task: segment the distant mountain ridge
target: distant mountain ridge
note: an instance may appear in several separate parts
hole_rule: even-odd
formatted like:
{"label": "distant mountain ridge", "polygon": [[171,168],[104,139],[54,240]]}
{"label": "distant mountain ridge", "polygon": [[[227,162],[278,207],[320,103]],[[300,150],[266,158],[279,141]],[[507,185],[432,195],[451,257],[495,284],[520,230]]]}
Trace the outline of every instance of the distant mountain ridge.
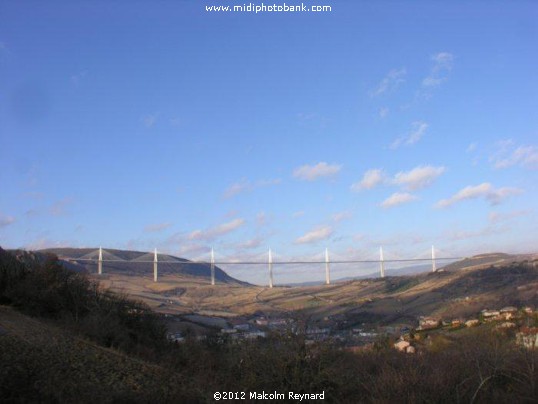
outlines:
{"label": "distant mountain ridge", "polygon": [[[538,258],[538,254],[510,254],[497,252],[499,253],[485,253],[459,259],[445,259],[437,260],[436,265],[436,271],[447,271],[452,272],[462,270],[476,269],[493,265],[506,265],[514,262],[531,261]],[[426,263],[400,266],[396,268],[392,268],[387,263],[385,269],[385,276],[390,277],[408,276],[431,273],[432,267],[431,262]],[[362,275],[344,277],[330,280],[333,283],[337,283],[376,278],[380,278],[379,271],[374,271],[369,273]],[[289,282],[283,285],[293,287],[321,285],[325,283],[322,279],[316,281],[294,282]]]}
{"label": "distant mountain ridge", "polygon": [[[138,275],[153,275],[153,265],[154,253],[129,250],[123,250],[103,248],[103,273],[116,273]],[[99,252],[99,248],[50,248],[36,251],[40,253],[51,253],[57,255],[66,267],[76,270],[82,270],[92,273],[97,273],[97,261]],[[206,278],[210,280],[211,274],[210,263],[199,263],[167,254],[157,253],[159,276],[172,274]],[[215,281],[225,283],[233,283],[243,285],[248,285],[248,283],[241,281],[230,276],[219,267],[215,265]]]}
{"label": "distant mountain ridge", "polygon": [[[400,276],[413,275],[430,272],[432,267],[431,263],[426,264],[421,264],[404,266],[397,268],[385,268],[385,276],[389,277],[392,276]],[[333,283],[337,283],[376,278],[380,277],[379,270],[362,275],[342,277],[330,280]],[[322,280],[317,281],[297,282],[286,283],[284,286],[314,286],[326,283]],[[438,263],[438,270],[444,268],[444,266]]]}

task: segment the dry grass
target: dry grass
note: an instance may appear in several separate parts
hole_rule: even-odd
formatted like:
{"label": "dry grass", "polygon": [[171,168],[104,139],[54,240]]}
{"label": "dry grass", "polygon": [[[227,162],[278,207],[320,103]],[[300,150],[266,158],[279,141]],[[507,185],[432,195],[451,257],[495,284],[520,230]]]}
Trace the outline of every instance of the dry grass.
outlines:
{"label": "dry grass", "polygon": [[76,402],[82,402],[145,401],[151,397],[164,399],[168,396],[180,397],[181,393],[174,387],[180,385],[181,380],[179,376],[163,368],[126,355],[115,350],[104,348],[86,340],[75,336],[47,322],[28,317],[6,306],[0,306],[0,326],[6,331],[0,337],[0,383],[3,387],[5,393],[0,395],[8,402],[12,400]]}
{"label": "dry grass", "polygon": [[502,304],[524,303],[529,304],[538,304],[537,292],[526,287],[538,273],[532,265],[516,271],[509,265],[500,268],[475,266],[471,260],[465,270],[452,271],[412,276],[348,281],[334,284],[303,287],[277,287],[270,289],[266,287],[219,283],[212,287],[207,279],[196,277],[167,275],[160,278],[158,283],[154,283],[152,278],[113,274],[100,278],[103,285],[119,292],[123,292],[150,305],[156,311],[175,315],[195,312],[208,315],[227,317],[252,314],[257,311],[277,313],[281,312],[298,311],[314,317],[321,317],[340,313],[370,315],[377,319],[384,318],[386,323],[402,321],[416,316],[433,314],[448,317],[464,316],[476,312],[479,307],[495,307]]}

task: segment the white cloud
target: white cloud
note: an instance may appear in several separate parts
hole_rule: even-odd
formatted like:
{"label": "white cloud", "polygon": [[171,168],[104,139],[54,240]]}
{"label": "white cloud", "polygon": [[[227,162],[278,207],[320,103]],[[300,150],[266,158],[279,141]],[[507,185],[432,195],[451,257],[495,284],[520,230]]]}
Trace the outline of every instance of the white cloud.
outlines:
{"label": "white cloud", "polygon": [[356,192],[367,189],[371,189],[382,184],[390,184],[399,186],[406,190],[412,191],[427,187],[431,185],[437,177],[441,175],[446,171],[445,167],[436,167],[427,165],[425,166],[418,166],[407,172],[402,171],[397,173],[392,179],[389,179],[386,173],[380,169],[371,169],[365,172],[361,181],[353,184],[352,183],[351,190]]}
{"label": "white cloud", "polygon": [[283,181],[279,178],[275,178],[277,179],[260,180],[255,183],[255,187],[264,187],[278,185]]}
{"label": "white cloud", "polygon": [[505,227],[499,227],[488,225],[478,230],[453,230],[449,232],[446,236],[447,239],[451,241],[459,241],[476,238],[483,238],[491,236],[497,234],[506,232],[509,229]]}
{"label": "white cloud", "polygon": [[333,229],[329,226],[323,226],[312,230],[306,233],[302,236],[296,239],[295,242],[297,244],[307,244],[312,243],[326,239],[330,237],[333,233]]}
{"label": "white cloud", "polygon": [[405,81],[406,69],[402,68],[400,69],[395,69],[391,70],[379,84],[376,89],[371,91],[370,94],[373,97],[378,96],[386,92],[396,89],[399,85]]}
{"label": "white cloud", "polygon": [[332,215],[332,220],[337,223],[346,220],[351,219],[353,215],[352,214],[350,211],[341,211],[343,212],[338,212]]}
{"label": "white cloud", "polygon": [[422,84],[425,87],[436,87],[440,85],[446,79],[444,78],[440,78],[430,77],[430,76],[423,79]]}
{"label": "white cloud", "polygon": [[528,210],[514,210],[516,211],[506,212],[499,212],[493,211],[489,213],[488,218],[489,222],[493,224],[510,221],[512,219],[523,216],[529,215],[531,212]]}
{"label": "white cloud", "polygon": [[419,141],[424,135],[429,126],[426,122],[420,121],[414,121],[412,125],[411,131],[406,135],[398,138],[391,143],[390,148],[392,149],[396,149],[402,145],[412,145]]}
{"label": "white cloud", "polygon": [[237,248],[242,249],[253,249],[257,248],[262,245],[264,241],[262,238],[258,237],[251,239],[237,245]]}
{"label": "white cloud", "polygon": [[154,113],[152,114],[148,114],[142,117],[141,120],[141,121],[145,127],[149,129],[149,128],[153,127],[157,120],[159,113]]}
{"label": "white cloud", "polygon": [[196,230],[192,232],[188,235],[188,240],[212,240],[218,237],[229,233],[235,230],[244,225],[245,220],[241,218],[237,218],[229,222],[221,224],[217,226],[204,230]]}
{"label": "white cloud", "polygon": [[466,150],[467,153],[470,153],[475,151],[477,147],[477,143],[475,142],[469,144]]}
{"label": "white cloud", "polygon": [[330,177],[336,175],[341,169],[343,165],[332,164],[328,164],[325,162],[321,162],[313,166],[309,165],[304,165],[295,169],[292,176],[301,180],[313,181],[323,177]]}
{"label": "white cloud", "polygon": [[383,107],[379,109],[379,116],[382,120],[383,119],[388,116],[389,112],[389,108],[387,107]]}
{"label": "white cloud", "polygon": [[305,212],[306,211],[296,211],[298,212],[294,212],[292,215],[293,218],[296,218],[304,216]]}
{"label": "white cloud", "polygon": [[383,170],[379,169],[370,169],[364,173],[362,180],[359,182],[352,184],[351,189],[352,191],[356,192],[367,189],[371,189],[385,182],[386,178],[386,175]]}
{"label": "white cloud", "polygon": [[263,210],[256,215],[256,221],[259,227],[260,226],[264,226],[266,223],[267,225],[267,215]]}
{"label": "white cloud", "polygon": [[428,124],[424,122],[420,121],[417,121],[412,123],[412,129],[408,137],[405,142],[407,144],[413,144],[417,142],[421,139],[428,127]]}
{"label": "white cloud", "polygon": [[412,191],[427,187],[432,184],[434,180],[445,172],[445,167],[419,166],[407,172],[399,172],[394,176],[393,183],[403,187],[404,189]]}
{"label": "white cloud", "polygon": [[184,243],[177,251],[177,257],[183,257],[187,255],[196,257],[200,260],[208,260],[210,256],[210,247],[204,244],[199,244],[195,243],[193,244]]}
{"label": "white cloud", "polygon": [[497,142],[496,146],[497,150],[490,158],[490,162],[492,162],[495,168],[502,169],[517,165],[523,167],[533,169],[538,168],[538,147],[531,145],[519,146],[515,146],[513,140],[506,140]]}
{"label": "white cloud", "polygon": [[254,190],[254,189],[266,187],[273,186],[277,185],[281,183],[281,179],[260,180],[252,184],[249,180],[243,179],[242,180],[233,184],[224,191],[223,197],[226,199],[233,197],[240,193]]}
{"label": "white cloud", "polygon": [[163,223],[152,224],[145,226],[144,231],[145,232],[159,232],[164,230],[170,227],[171,225],[171,223],[167,222]]}
{"label": "white cloud", "polygon": [[239,182],[233,184],[224,191],[223,197],[227,199],[232,197],[240,193],[251,189],[252,187],[249,181],[248,181],[244,179]]}
{"label": "white cloud", "polygon": [[452,70],[453,65],[454,57],[451,53],[445,52],[441,52],[432,56],[431,59],[433,63],[430,73],[427,77],[423,79],[422,83],[422,87],[428,89],[434,88],[440,86],[448,77],[449,72]]}
{"label": "white cloud", "polygon": [[0,216],[0,228],[9,226],[9,225],[13,224],[16,220],[14,217],[10,216]]}
{"label": "white cloud", "polygon": [[64,215],[68,213],[68,207],[73,203],[73,199],[71,198],[65,198],[52,204],[50,208],[49,209],[49,213],[54,216],[60,216]]}
{"label": "white cloud", "polygon": [[454,57],[451,53],[445,52],[441,52],[434,55],[433,55],[431,59],[435,62],[435,64],[433,68],[434,71],[445,70],[451,70],[453,65]]}
{"label": "white cloud", "polygon": [[385,208],[389,208],[402,204],[414,201],[418,199],[419,198],[409,193],[402,193],[398,192],[393,194],[381,203],[381,207]]}
{"label": "white cloud", "polygon": [[459,191],[451,197],[437,202],[436,206],[442,208],[448,207],[456,203],[466,200],[483,198],[488,201],[492,205],[497,205],[504,199],[510,196],[519,194],[523,191],[517,188],[505,187],[496,189],[489,183],[484,183],[474,186],[467,186]]}

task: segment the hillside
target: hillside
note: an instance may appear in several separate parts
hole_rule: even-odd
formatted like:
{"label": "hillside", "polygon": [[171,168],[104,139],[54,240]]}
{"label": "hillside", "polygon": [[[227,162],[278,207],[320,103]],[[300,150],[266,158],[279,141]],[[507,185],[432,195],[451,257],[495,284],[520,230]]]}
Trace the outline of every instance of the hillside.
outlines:
{"label": "hillside", "polygon": [[486,260],[480,256],[449,265],[446,270],[416,275],[363,279],[324,285],[301,287],[276,287],[272,289],[258,286],[224,285],[212,286],[206,283],[186,283],[171,277],[165,278],[156,284],[142,279],[123,277],[105,281],[105,285],[128,293],[143,300],[158,311],[171,314],[198,313],[230,317],[261,312],[273,315],[296,312],[314,319],[319,319],[333,315],[343,315],[351,322],[359,322],[390,324],[414,321],[420,315],[434,315],[451,318],[475,313],[485,308],[513,305],[520,306],[525,305],[538,306],[538,260],[519,259],[507,255],[501,262],[498,257],[490,257]]}
{"label": "hillside", "polygon": [[[0,402],[105,402],[211,402],[215,391],[275,392],[315,392],[323,395],[327,402],[352,403],[409,402],[535,402],[538,372],[527,364],[536,362],[535,352],[525,352],[516,345],[514,331],[491,332],[496,329],[486,326],[442,334],[418,335],[412,342],[421,355],[402,354],[393,349],[395,338],[385,334],[370,344],[349,347],[337,338],[323,342],[308,339],[309,331],[295,333],[272,331],[262,338],[239,340],[213,332],[203,338],[195,338],[191,327],[186,328],[183,343],[172,343],[166,340],[163,318],[174,322],[207,323],[208,315],[186,315],[170,318],[157,315],[142,304],[102,288],[82,274],[68,270],[53,256],[42,262],[40,254],[28,253],[15,256],[0,249]],[[314,288],[281,288],[268,289],[230,284],[186,286],[179,298],[182,302],[197,301],[199,312],[209,308],[248,313],[257,307],[292,317],[303,314],[311,327],[319,316],[334,313],[342,314],[330,326],[336,335],[344,335],[339,324],[364,321],[386,323],[390,314],[399,313],[387,303],[396,300],[411,313],[415,308],[439,304],[438,293],[491,292],[493,288],[500,288],[508,302],[517,291],[519,301],[536,302],[536,262],[523,261],[479,270],[434,273],[420,277],[397,277],[346,283]],[[207,328],[221,327],[227,322],[215,314]],[[536,316],[523,319],[526,327],[538,324]],[[131,280],[143,277],[129,276]]]}
{"label": "hillside", "polygon": [[[153,276],[153,253],[125,250],[103,249],[103,274],[142,275]],[[157,257],[159,262],[158,266],[159,276],[171,275],[191,277],[203,279],[210,279],[211,273],[210,265],[206,263],[194,263],[186,259],[159,253]],[[97,273],[98,248],[51,248],[37,251],[43,253],[51,253],[56,255],[72,269],[84,270],[91,274]],[[220,268],[215,265],[215,280],[222,283],[241,284],[246,284],[230,276]]]}
{"label": "hillside", "polygon": [[[483,309],[511,305],[520,306],[525,305],[538,306],[538,257],[534,255],[484,254],[471,257],[449,264],[439,271],[412,275],[353,280],[324,285],[293,287],[278,286],[271,289],[266,287],[249,285],[236,280],[211,285],[207,272],[193,276],[182,271],[183,265],[197,266],[175,257],[159,255],[160,261],[175,260],[182,262],[176,267],[161,270],[167,264],[160,262],[159,267],[159,282],[153,282],[151,263],[135,261],[144,260],[144,253],[131,251],[107,250],[107,254],[125,261],[113,262],[118,268],[105,268],[103,276],[97,276],[95,265],[72,260],[63,264],[86,269],[93,279],[99,281],[102,286],[140,300],[156,311],[170,315],[198,314],[228,318],[263,313],[274,316],[306,316],[316,322],[331,315],[345,318],[348,324],[362,323],[391,324],[413,323],[419,316],[432,315],[449,318],[464,317],[478,312]],[[84,249],[56,249],[45,251],[76,258],[87,256],[96,250]],[[219,277],[229,280],[224,272],[218,271]]]}
{"label": "hillside", "polygon": [[43,320],[31,318],[5,306],[0,306],[0,363],[10,363],[10,367],[0,366],[0,397],[7,402],[77,402],[81,403],[108,402],[170,401],[170,397],[182,398],[179,389],[181,380],[179,375],[163,368],[126,355],[116,350],[102,347]]}
{"label": "hillside", "polygon": [[538,254],[523,254],[519,255],[502,253],[491,253],[487,254],[481,254],[466,258],[447,265],[442,269],[449,271],[479,269],[494,265],[505,265],[516,262],[531,261],[538,259]]}

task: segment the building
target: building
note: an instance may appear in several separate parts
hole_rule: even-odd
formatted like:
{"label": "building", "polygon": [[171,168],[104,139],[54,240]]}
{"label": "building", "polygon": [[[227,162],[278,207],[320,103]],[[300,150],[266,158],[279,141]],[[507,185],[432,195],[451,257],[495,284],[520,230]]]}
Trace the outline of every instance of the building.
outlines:
{"label": "building", "polygon": [[440,325],[440,320],[432,317],[423,317],[419,318],[419,329],[431,329],[436,328]]}
{"label": "building", "polygon": [[485,309],[481,311],[482,316],[487,320],[492,320],[500,315],[500,312],[497,310],[493,310]]}
{"label": "building", "polygon": [[467,327],[471,327],[478,326],[480,323],[481,322],[477,319],[470,319],[465,322],[465,326]]}
{"label": "building", "polygon": [[401,352],[407,352],[408,348],[412,346],[411,345],[408,341],[402,340],[400,340],[394,344],[394,348]]}

